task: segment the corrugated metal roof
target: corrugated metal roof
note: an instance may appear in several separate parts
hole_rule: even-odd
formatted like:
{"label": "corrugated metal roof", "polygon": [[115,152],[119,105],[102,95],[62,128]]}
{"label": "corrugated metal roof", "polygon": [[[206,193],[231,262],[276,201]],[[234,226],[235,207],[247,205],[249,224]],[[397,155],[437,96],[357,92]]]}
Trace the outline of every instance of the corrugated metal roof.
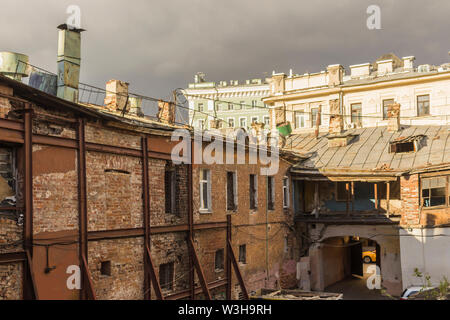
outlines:
{"label": "corrugated metal roof", "polygon": [[[328,133],[321,133],[317,140],[313,134],[294,134],[287,139],[286,148],[294,150],[310,157],[306,160],[300,161],[294,168],[307,170],[316,169],[323,171],[356,171],[360,172],[387,171],[393,172],[408,171],[412,169],[417,169],[446,164],[450,164],[450,126],[402,126],[402,130],[394,133],[388,132],[387,127],[373,127],[348,130],[348,133],[357,135],[346,147],[328,147]],[[389,144],[399,138],[406,139],[422,135],[421,146],[417,152],[401,153],[389,153]]]}

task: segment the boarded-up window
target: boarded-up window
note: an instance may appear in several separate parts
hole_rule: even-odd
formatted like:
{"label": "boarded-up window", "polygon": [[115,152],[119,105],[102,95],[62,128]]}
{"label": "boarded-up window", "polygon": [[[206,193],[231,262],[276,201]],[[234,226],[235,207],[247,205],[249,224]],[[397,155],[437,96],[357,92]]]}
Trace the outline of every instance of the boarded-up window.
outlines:
{"label": "boarded-up window", "polygon": [[169,262],[171,263],[161,264],[159,270],[159,279],[161,288],[165,290],[171,290],[173,289],[174,271],[174,262]]}
{"label": "boarded-up window", "polygon": [[445,205],[446,203],[446,183],[447,177],[433,177],[431,178],[423,178],[421,182],[422,195],[423,207],[431,207]]}
{"label": "boarded-up window", "polygon": [[223,270],[224,268],[224,249],[220,249],[215,252],[215,267],[216,271]]}
{"label": "boarded-up window", "polygon": [[274,177],[272,176],[268,176],[267,179],[267,194],[268,198],[267,200],[268,206],[268,210],[274,210],[275,204],[275,198],[274,181]]}
{"label": "boarded-up window", "polygon": [[250,203],[250,209],[257,209],[257,175],[253,174],[250,174],[250,183],[249,187]]}
{"label": "boarded-up window", "polygon": [[239,246],[239,262],[245,264],[246,262],[246,245],[244,244]]}
{"label": "boarded-up window", "polygon": [[227,210],[229,210],[233,211],[237,209],[236,200],[236,173],[234,172],[227,172]]}

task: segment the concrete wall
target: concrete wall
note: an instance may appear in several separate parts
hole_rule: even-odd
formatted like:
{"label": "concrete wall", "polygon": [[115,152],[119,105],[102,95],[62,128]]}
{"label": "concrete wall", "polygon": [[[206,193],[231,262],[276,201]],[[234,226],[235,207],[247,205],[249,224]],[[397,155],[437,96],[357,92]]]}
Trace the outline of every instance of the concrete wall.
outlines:
{"label": "concrete wall", "polygon": [[414,285],[422,285],[424,280],[414,276],[416,268],[425,275],[429,275],[432,285],[438,285],[445,275],[450,280],[450,228],[432,228],[426,229],[413,228],[409,229],[400,229],[401,258],[403,287],[405,289]]}
{"label": "concrete wall", "polygon": [[[331,225],[315,224],[315,228],[308,226],[309,236],[315,242],[329,238],[351,236],[358,236],[364,238],[369,238],[377,242],[381,248],[381,266],[382,286],[386,288],[387,292],[394,295],[400,295],[402,291],[402,273],[400,255],[400,241],[398,236],[399,232],[395,226],[383,225]],[[309,253],[311,261],[311,285],[313,290],[323,290],[326,285],[326,278],[325,274],[335,267],[331,264],[329,269],[327,267],[324,248],[320,243],[316,243],[310,248]],[[338,278],[339,274],[331,278]]]}

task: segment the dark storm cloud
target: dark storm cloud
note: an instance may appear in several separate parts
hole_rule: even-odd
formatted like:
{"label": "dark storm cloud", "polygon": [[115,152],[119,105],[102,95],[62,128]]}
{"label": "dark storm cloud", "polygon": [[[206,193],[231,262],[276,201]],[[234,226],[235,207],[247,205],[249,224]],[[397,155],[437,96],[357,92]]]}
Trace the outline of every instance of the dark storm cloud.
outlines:
{"label": "dark storm cloud", "polygon": [[[2,1],[0,13],[0,50],[9,50],[28,54],[32,64],[54,71],[56,67],[57,24],[64,23],[67,17],[66,10],[68,5],[75,4],[80,6],[82,27],[89,31],[83,32],[81,81],[103,87],[108,79],[117,78],[131,83],[130,91],[166,98],[174,88],[185,87],[197,71],[204,71],[210,80],[244,79],[268,75],[274,70],[287,72],[291,68],[297,73],[322,71],[328,64],[340,63],[345,66],[372,61],[384,53],[393,52],[400,56],[415,55],[418,63],[432,63],[437,64],[448,61],[450,21],[449,17],[450,1],[419,1],[411,0],[371,1],[360,0],[308,1],[231,0],[223,1],[212,0],[118,1],[74,1],[17,0],[13,1]],[[382,30],[368,30],[366,26],[367,7],[372,4],[380,5]]]}

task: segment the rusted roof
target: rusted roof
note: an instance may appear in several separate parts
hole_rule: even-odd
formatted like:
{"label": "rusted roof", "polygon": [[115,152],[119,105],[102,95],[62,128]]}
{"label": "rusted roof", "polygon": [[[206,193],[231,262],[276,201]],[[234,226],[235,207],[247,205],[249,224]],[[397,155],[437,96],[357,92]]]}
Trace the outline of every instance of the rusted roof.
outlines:
{"label": "rusted roof", "polygon": [[[401,130],[394,133],[388,132],[387,127],[373,127],[348,130],[349,133],[357,135],[346,147],[328,147],[328,133],[321,133],[317,140],[313,134],[293,134],[287,140],[286,147],[309,156],[307,160],[300,161],[294,166],[294,170],[318,170],[322,172],[330,172],[337,171],[350,173],[355,172],[389,173],[393,174],[443,165],[450,165],[450,126],[402,126]],[[389,144],[400,138],[407,141],[421,136],[421,147],[417,152],[398,153],[389,153]]]}

